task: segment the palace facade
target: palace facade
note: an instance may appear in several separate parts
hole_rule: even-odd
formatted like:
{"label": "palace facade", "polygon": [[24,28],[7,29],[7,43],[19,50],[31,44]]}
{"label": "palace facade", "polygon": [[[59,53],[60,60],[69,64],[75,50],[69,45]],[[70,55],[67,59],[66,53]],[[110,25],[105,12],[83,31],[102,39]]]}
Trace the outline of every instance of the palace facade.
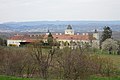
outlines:
{"label": "palace facade", "polygon": [[[60,43],[61,46],[66,46],[62,44],[65,43],[67,43],[69,47],[70,46],[72,45],[69,44],[74,43],[76,43],[72,46],[75,46],[82,44],[80,43],[87,43],[93,46],[94,47],[99,48],[100,38],[99,34],[96,29],[95,32],[91,33],[85,33],[79,34],[81,33],[75,33],[74,30],[73,30],[71,25],[68,25],[66,30],[65,30],[64,34],[62,33],[52,33],[53,39]],[[14,45],[19,47],[20,45],[28,43],[28,44],[37,40],[44,40],[42,41],[47,42],[47,39],[50,32],[49,33],[49,29],[48,32],[45,34],[39,34],[25,35],[15,35],[11,37],[7,40],[7,46],[10,46]]]}

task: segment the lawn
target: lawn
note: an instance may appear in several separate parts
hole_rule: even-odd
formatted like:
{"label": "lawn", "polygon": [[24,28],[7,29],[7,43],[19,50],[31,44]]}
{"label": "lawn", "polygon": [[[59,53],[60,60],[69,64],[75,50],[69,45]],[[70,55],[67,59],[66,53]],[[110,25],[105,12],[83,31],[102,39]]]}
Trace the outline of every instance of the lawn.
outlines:
{"label": "lawn", "polygon": [[34,79],[24,78],[12,77],[8,76],[0,76],[0,80],[32,80]]}
{"label": "lawn", "polygon": [[96,77],[94,76],[89,79],[87,80],[120,80],[120,77],[108,77],[110,78],[106,77]]}
{"label": "lawn", "polygon": [[[4,76],[0,76],[0,80],[44,80],[42,79],[38,79],[26,78],[20,78],[16,77]],[[93,76],[87,80],[120,80],[120,77],[110,77],[112,78],[104,77],[100,77]],[[55,80],[57,79],[52,79]]]}

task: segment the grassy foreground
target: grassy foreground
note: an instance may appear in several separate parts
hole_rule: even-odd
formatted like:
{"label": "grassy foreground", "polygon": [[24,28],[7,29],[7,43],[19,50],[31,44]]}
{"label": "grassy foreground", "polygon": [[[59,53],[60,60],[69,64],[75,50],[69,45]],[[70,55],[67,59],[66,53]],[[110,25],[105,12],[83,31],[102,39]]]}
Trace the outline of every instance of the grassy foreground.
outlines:
{"label": "grassy foreground", "polygon": [[92,77],[91,76],[90,80],[120,80],[120,77],[109,77],[111,78],[107,77],[94,77],[96,76]]}
{"label": "grassy foreground", "polygon": [[[42,79],[37,79],[25,78],[12,77],[8,76],[0,76],[0,80],[44,80]],[[111,78],[105,77],[96,77],[94,76],[92,77],[88,80],[120,80],[120,77],[116,77],[112,78],[111,76]],[[55,79],[54,78],[54,80],[55,80]]]}
{"label": "grassy foreground", "polygon": [[[120,55],[114,55],[102,54],[98,54],[98,56],[100,56],[104,58],[109,58],[113,61],[114,65],[116,65],[120,71]],[[26,78],[12,77],[8,76],[2,76],[1,74],[0,79],[1,80],[42,80],[44,79],[40,79]],[[109,77],[111,78],[107,77],[102,77],[93,76],[87,80],[120,80],[120,77]],[[51,79],[50,78],[50,80],[51,80]],[[54,80],[55,80],[55,79],[54,78]]]}
{"label": "grassy foreground", "polygon": [[34,79],[24,78],[12,77],[8,76],[0,76],[0,80],[32,80]]}

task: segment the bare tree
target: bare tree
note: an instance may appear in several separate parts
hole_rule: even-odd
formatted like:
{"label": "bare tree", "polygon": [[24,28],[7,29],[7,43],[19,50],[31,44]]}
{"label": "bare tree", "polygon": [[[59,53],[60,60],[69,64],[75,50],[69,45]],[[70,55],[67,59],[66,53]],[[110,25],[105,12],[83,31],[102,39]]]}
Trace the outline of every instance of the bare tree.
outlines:
{"label": "bare tree", "polygon": [[51,61],[52,62],[55,51],[55,49],[49,49],[48,52],[44,52],[42,48],[42,45],[36,43],[32,43],[34,44],[30,47],[29,48],[31,51],[31,55],[33,59],[33,61],[34,59],[36,63],[37,61],[37,63],[39,67],[38,66],[39,72],[39,74],[42,78],[47,79],[48,77],[48,70],[51,65]]}

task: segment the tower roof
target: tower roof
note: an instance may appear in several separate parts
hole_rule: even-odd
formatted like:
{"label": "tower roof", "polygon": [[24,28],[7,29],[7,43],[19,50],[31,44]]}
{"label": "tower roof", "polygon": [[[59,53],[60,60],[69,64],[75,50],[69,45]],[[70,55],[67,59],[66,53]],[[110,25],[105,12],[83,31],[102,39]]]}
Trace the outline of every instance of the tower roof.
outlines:
{"label": "tower roof", "polygon": [[97,29],[95,29],[94,33],[98,33]]}
{"label": "tower roof", "polygon": [[67,29],[72,29],[72,26],[70,25],[68,25]]}

